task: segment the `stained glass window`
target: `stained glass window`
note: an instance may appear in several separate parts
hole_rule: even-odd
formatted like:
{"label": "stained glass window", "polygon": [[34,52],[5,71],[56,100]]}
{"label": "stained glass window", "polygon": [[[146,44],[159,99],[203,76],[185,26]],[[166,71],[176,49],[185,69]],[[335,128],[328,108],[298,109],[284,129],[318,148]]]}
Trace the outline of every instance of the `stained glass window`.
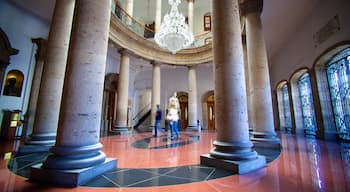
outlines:
{"label": "stained glass window", "polygon": [[311,87],[310,78],[308,73],[306,73],[300,77],[298,81],[298,85],[299,93],[301,103],[303,122],[303,126],[306,134],[311,135],[316,135],[317,128],[315,115],[314,108],[312,93]]}
{"label": "stained glass window", "polygon": [[350,67],[350,48],[348,48],[335,55],[331,60],[327,66],[327,75],[331,97],[332,107],[333,105],[333,110],[335,118],[336,127],[340,138],[350,140],[350,93],[349,89]]}
{"label": "stained glass window", "polygon": [[289,97],[288,89],[287,85],[284,85],[282,88],[283,104],[284,113],[285,121],[285,126],[288,131],[291,131],[292,127],[291,116],[290,110]]}

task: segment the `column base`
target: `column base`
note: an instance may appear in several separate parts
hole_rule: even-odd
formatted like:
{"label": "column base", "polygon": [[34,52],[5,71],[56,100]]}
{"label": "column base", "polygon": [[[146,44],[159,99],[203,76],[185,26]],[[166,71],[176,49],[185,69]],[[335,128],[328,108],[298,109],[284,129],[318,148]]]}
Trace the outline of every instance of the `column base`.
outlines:
{"label": "column base", "polygon": [[93,178],[102,174],[109,171],[116,169],[117,160],[112,158],[107,158],[104,162],[95,166],[79,169],[67,170],[47,169],[42,167],[42,164],[38,164],[31,167],[30,178],[28,180],[42,183],[46,183],[62,187],[76,187],[84,184]]}
{"label": "column base", "polygon": [[128,127],[122,126],[118,127],[120,126],[114,126],[111,131],[113,134],[119,134],[121,135],[130,134],[133,132],[129,130]]}
{"label": "column base", "polygon": [[277,149],[281,148],[280,140],[278,139],[274,133],[258,132],[252,132],[252,135],[251,140],[254,146],[255,147],[268,148],[272,148]]}
{"label": "column base", "polygon": [[49,150],[51,147],[52,146],[44,145],[23,145],[21,146],[20,146],[18,150],[16,155],[20,156],[23,155],[29,154],[32,153],[49,152]]}
{"label": "column base", "polygon": [[186,131],[198,131],[198,126],[187,126]]}
{"label": "column base", "polygon": [[51,146],[55,144],[56,140],[56,133],[50,133],[46,134],[34,134],[30,135],[30,137],[25,143],[25,144],[32,145],[46,145]]}
{"label": "column base", "polygon": [[257,156],[257,158],[248,160],[238,161],[219,159],[210,156],[210,154],[204,154],[200,156],[200,164],[202,165],[211,166],[224,169],[239,174],[243,174],[260,169],[266,166],[266,158],[263,156]]}

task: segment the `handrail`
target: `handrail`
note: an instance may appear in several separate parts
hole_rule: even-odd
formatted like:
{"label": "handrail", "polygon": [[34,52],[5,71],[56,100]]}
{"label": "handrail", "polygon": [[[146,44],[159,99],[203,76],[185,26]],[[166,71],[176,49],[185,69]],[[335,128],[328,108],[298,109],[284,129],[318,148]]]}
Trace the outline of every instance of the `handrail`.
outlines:
{"label": "handrail", "polygon": [[[148,27],[147,26],[147,25],[139,21],[134,18],[129,14],[118,4],[116,4],[115,9],[113,12],[120,20],[140,36],[144,37],[145,33],[145,31],[149,32],[149,33],[154,35],[155,34],[155,30]],[[201,41],[202,36],[203,37],[211,34],[211,31],[205,31],[205,32],[198,34],[195,35],[195,41],[192,47],[197,46],[201,46],[205,44],[205,42],[196,42],[197,41]],[[137,25],[142,29],[138,31],[134,28],[133,29],[133,23]],[[144,34],[139,34],[142,32]]]}
{"label": "handrail", "polygon": [[135,116],[132,120],[134,121],[135,120],[139,118],[137,117],[144,113],[146,112],[144,111],[148,111],[151,105],[151,103],[148,104],[141,109]]}

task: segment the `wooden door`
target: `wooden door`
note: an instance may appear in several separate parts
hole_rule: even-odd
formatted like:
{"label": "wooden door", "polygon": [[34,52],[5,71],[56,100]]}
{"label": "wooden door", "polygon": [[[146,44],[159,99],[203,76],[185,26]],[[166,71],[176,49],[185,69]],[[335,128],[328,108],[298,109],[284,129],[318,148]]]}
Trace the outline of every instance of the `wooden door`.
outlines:
{"label": "wooden door", "polygon": [[188,124],[187,125],[188,119],[187,120],[188,114],[188,102],[186,101],[181,101],[179,102],[180,106],[180,115],[181,125],[181,129],[186,129]]}
{"label": "wooden door", "polygon": [[208,111],[207,109],[208,125],[208,130],[215,130],[215,108],[214,101],[207,101],[207,107]]}

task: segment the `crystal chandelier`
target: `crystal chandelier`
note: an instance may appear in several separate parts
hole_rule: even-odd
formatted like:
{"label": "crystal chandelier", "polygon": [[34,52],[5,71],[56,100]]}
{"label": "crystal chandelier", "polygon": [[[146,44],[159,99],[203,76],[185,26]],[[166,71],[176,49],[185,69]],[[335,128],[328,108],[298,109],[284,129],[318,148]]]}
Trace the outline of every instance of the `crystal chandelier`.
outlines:
{"label": "crystal chandelier", "polygon": [[164,17],[163,23],[161,23],[159,31],[155,35],[155,41],[159,46],[169,50],[174,54],[181,49],[185,48],[192,44],[194,40],[193,34],[189,29],[187,24],[185,22],[185,18],[178,10],[178,6],[181,2],[181,0],[169,0],[169,4],[171,5],[171,9],[170,13],[167,13]]}

